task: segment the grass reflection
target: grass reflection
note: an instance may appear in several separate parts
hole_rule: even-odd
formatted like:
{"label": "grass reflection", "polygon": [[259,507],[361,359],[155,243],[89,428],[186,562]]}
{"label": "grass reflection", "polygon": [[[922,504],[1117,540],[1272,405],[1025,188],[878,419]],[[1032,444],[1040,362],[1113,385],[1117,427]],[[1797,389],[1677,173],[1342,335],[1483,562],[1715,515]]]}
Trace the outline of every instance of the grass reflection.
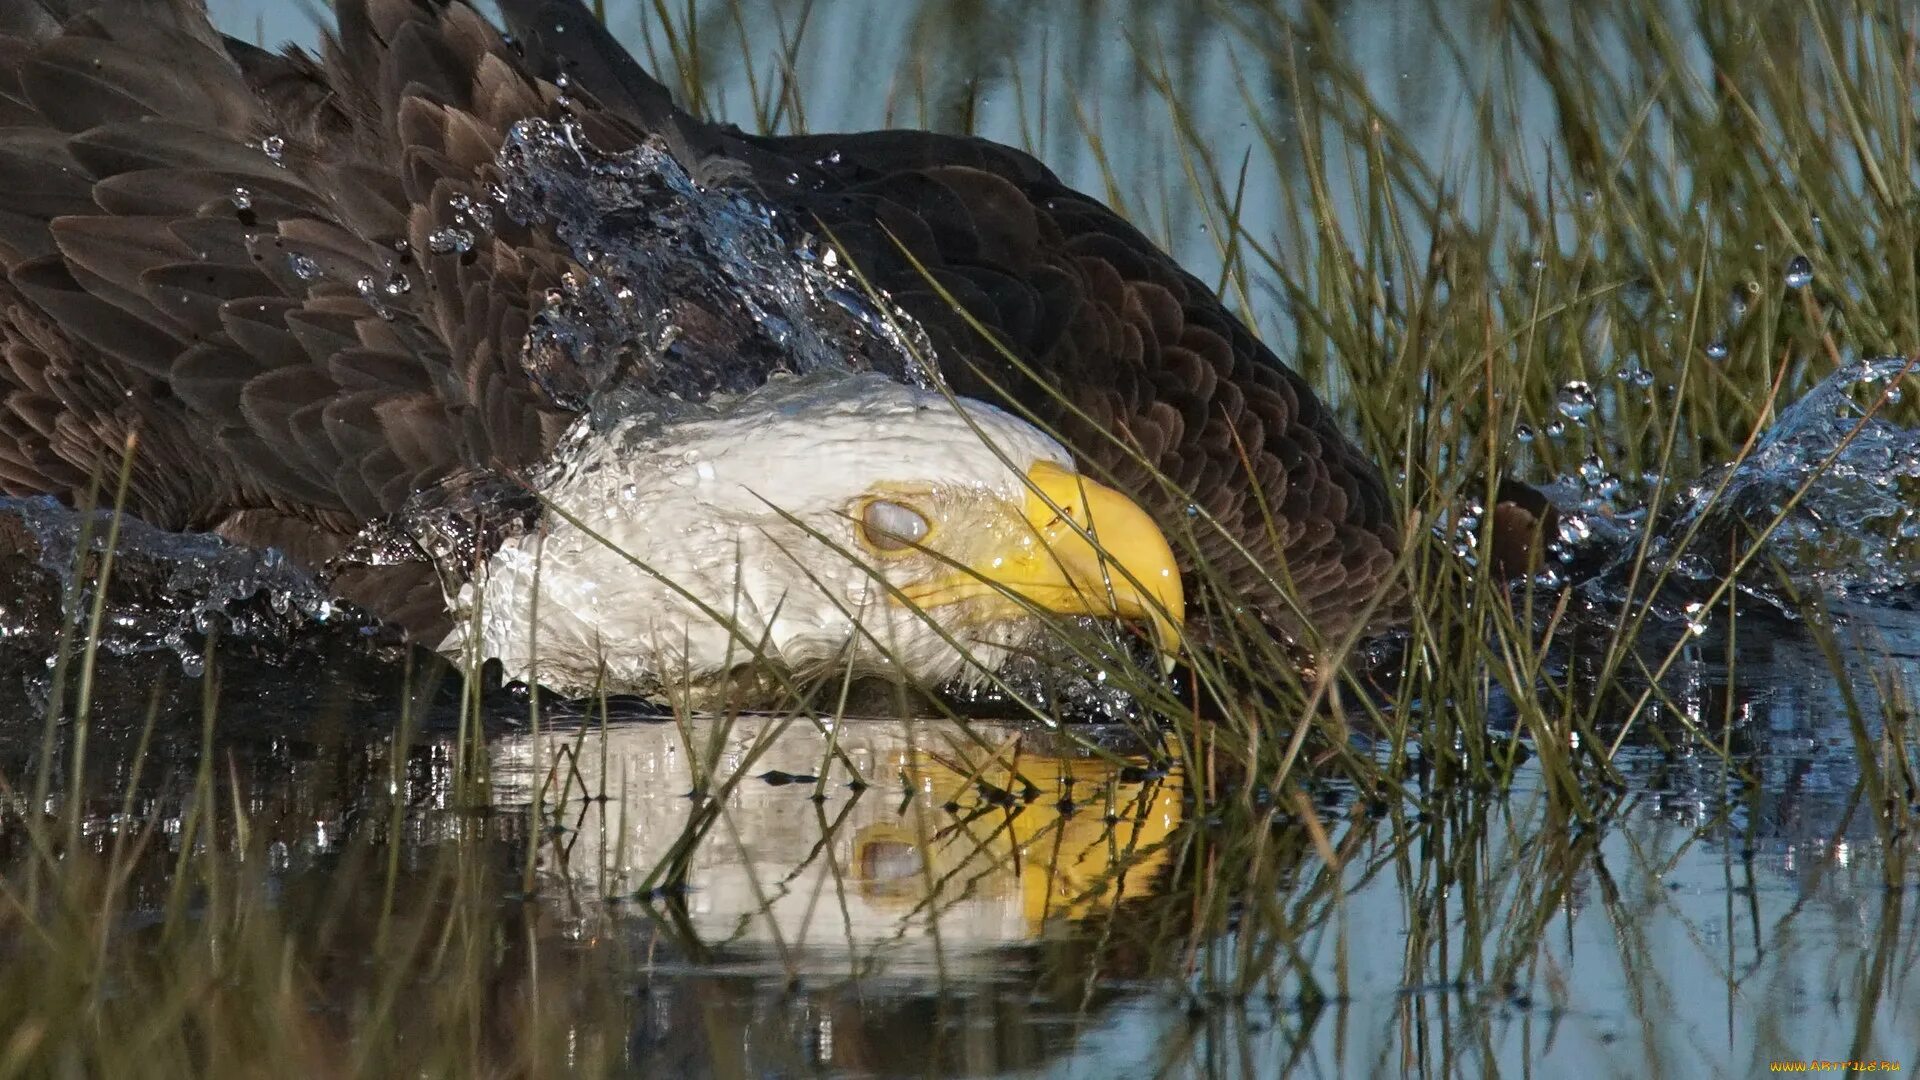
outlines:
{"label": "grass reflection", "polygon": [[[1687,759],[1654,751],[1626,764],[1634,785],[1600,799],[1597,824],[1569,818],[1528,768],[1506,794],[1428,786],[1412,799],[1381,804],[1337,787],[1298,797],[1220,781],[1206,801],[1185,780],[1191,765],[1116,732],[1094,734],[1122,764],[1017,725],[842,719],[834,738],[845,758],[822,758],[827,734],[794,717],[609,724],[513,733],[519,702],[482,694],[477,756],[461,752],[461,689],[421,678],[402,712],[372,726],[350,692],[276,724],[246,710],[249,671],[215,664],[237,712],[212,712],[213,754],[179,727],[103,724],[91,738],[77,795],[58,780],[46,809],[12,795],[0,834],[10,871],[0,896],[0,1013],[10,1034],[0,1062],[21,1075],[80,1060],[105,1073],[289,1070],[456,1075],[671,1068],[715,1076],[797,1069],[964,1072],[1148,1060],[1163,1074],[1479,1070],[1629,1052],[1669,1073],[1800,1045],[1839,1008],[1854,1044],[1882,1054],[1888,1033],[1914,1033],[1901,1008],[1915,946],[1907,838],[1876,826],[1877,774],[1815,751],[1801,759],[1802,787],[1754,784],[1734,803],[1708,801]],[[1734,768],[1749,768],[1754,748],[1733,747]]]}

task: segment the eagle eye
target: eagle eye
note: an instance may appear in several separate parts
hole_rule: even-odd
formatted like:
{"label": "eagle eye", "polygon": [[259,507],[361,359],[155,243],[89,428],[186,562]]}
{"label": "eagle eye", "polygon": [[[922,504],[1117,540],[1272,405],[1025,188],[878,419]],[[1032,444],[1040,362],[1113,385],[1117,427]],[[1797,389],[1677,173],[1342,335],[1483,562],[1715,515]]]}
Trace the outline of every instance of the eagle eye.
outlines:
{"label": "eagle eye", "polygon": [[883,499],[875,499],[866,503],[859,517],[859,530],[864,544],[878,552],[891,554],[911,550],[928,536],[931,530],[930,524],[923,514],[901,503]]}

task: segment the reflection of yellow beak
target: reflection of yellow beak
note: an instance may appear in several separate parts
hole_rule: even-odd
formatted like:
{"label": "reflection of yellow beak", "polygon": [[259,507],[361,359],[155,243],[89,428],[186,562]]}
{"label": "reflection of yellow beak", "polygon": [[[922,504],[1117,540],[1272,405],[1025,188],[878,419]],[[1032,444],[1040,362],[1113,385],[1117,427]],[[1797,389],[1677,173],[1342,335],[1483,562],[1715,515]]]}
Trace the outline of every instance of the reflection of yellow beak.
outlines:
{"label": "reflection of yellow beak", "polygon": [[1170,659],[1178,652],[1184,616],[1184,598],[1179,569],[1164,534],[1142,508],[1122,493],[1050,462],[1041,461],[1027,472],[1028,491],[1023,513],[1027,527],[997,541],[970,566],[903,592],[923,609],[970,599],[987,606],[993,617],[1016,617],[1026,610],[1013,596],[1057,614],[1121,618],[1149,622],[1161,651]]}
{"label": "reflection of yellow beak", "polygon": [[[1044,752],[1022,758],[1023,776],[1040,786],[1040,797],[1011,809],[986,806],[977,786],[981,781],[1004,789],[1016,786],[1016,773],[997,758],[988,764],[966,755],[956,761],[921,752],[898,762],[912,789],[922,794],[913,809],[860,826],[855,834],[847,874],[867,900],[890,911],[928,910],[937,914],[964,901],[1018,902],[1028,934],[1038,934],[1049,919],[1083,919],[1112,909],[1125,900],[1152,894],[1174,852],[1168,840],[1183,821],[1184,796],[1179,778],[1122,781],[1115,766],[1096,758],[1055,758]],[[1091,802],[1072,815],[1062,813],[1060,799],[1071,795]],[[933,814],[916,829],[911,813]]]}

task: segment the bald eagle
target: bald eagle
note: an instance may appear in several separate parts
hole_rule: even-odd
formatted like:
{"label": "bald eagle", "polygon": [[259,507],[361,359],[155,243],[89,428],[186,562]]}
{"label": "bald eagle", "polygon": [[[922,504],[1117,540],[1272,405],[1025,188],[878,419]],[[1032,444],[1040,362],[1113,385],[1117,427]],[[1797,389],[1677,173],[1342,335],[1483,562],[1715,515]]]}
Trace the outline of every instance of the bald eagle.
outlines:
{"label": "bald eagle", "polygon": [[762,137],[688,115],[575,0],[505,0],[503,33],[463,0],[341,0],[321,53],[264,51],[216,33],[198,0],[29,0],[0,10],[0,491],[78,500],[134,439],[128,509],[153,524],[281,550],[348,599],[441,650],[504,660],[510,674],[573,690],[711,679],[758,657],[793,668],[847,663],[929,684],[990,668],[1033,636],[1043,612],[1122,618],[1176,641],[1196,567],[1289,638],[1394,618],[1397,535],[1383,478],[1308,388],[1200,283],[1103,204],[1068,187],[1029,155],[982,139],[911,131]]}

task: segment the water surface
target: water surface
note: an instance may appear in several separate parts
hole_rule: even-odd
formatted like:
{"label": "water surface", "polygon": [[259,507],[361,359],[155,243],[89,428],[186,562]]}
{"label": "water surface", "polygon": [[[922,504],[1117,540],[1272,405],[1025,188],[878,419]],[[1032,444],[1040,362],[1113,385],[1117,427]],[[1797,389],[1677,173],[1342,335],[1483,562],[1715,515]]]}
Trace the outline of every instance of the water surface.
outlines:
{"label": "water surface", "polygon": [[[1703,654],[1684,665],[1688,717],[1709,732],[1734,717],[1725,760],[1667,729],[1668,748],[1633,745],[1620,758],[1629,783],[1596,826],[1570,826],[1528,768],[1500,798],[1424,790],[1425,806],[1369,803],[1335,787],[1281,806],[1250,786],[1198,804],[1179,754],[1123,730],[881,720],[738,719],[557,721],[534,731],[509,696],[488,706],[477,781],[455,767],[476,745],[446,708],[425,707],[411,731],[367,689],[231,676],[217,730],[221,791],[247,823],[210,841],[242,859],[265,859],[264,882],[290,918],[316,904],[347,922],[333,937],[349,953],[381,919],[429,919],[449,901],[436,882],[459,877],[462,896],[496,905],[519,943],[476,966],[495,995],[527,994],[530,977],[619,992],[572,1021],[570,1040],[639,1075],[982,1074],[1035,1070],[1045,1075],[1499,1073],[1585,1075],[1598,1064],[1659,1075],[1740,1075],[1787,1056],[1908,1058],[1920,1039],[1909,976],[1915,946],[1913,840],[1881,826],[1859,763],[1864,745],[1838,693],[1786,678],[1732,688],[1715,682],[1718,660]],[[132,816],[176,835],[198,765],[199,731],[164,720],[145,762]],[[138,729],[109,719],[93,731],[85,841],[103,851],[112,844]],[[161,843],[138,865],[124,932],[164,918],[177,856]],[[1748,647],[1770,660],[1783,675],[1808,659],[1787,638]],[[1920,658],[1910,629],[1887,631],[1903,671]],[[352,963],[326,985],[347,1001],[357,993]],[[21,851],[21,820],[8,818],[0,844]],[[22,776],[27,754],[12,746],[7,776]],[[358,900],[342,913],[336,892],[347,880]]]}

